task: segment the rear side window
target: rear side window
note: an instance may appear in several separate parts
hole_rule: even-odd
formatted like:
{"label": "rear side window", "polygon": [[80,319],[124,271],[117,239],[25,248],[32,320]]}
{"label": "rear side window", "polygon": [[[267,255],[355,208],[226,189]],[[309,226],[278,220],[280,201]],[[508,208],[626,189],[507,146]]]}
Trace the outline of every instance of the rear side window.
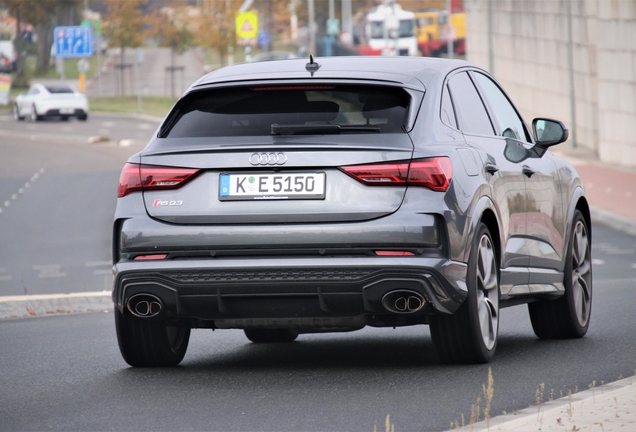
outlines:
{"label": "rear side window", "polygon": [[296,86],[274,86],[240,87],[204,90],[191,93],[179,101],[164,124],[160,133],[161,137],[177,138],[182,137],[261,136],[272,134],[272,124],[306,126],[335,125],[342,126],[343,133],[372,133],[364,127],[372,128],[374,133],[402,133],[410,101],[409,93],[399,88],[377,86],[351,85],[300,85]]}
{"label": "rear side window", "polygon": [[495,135],[493,127],[485,107],[473,83],[466,72],[462,72],[452,76],[449,82],[449,87],[454,107],[458,116],[459,127],[462,132],[471,134],[486,135]]}
{"label": "rear side window", "polygon": [[73,93],[73,91],[70,87],[62,85],[47,85],[46,88],[50,93],[55,94],[64,94]]}

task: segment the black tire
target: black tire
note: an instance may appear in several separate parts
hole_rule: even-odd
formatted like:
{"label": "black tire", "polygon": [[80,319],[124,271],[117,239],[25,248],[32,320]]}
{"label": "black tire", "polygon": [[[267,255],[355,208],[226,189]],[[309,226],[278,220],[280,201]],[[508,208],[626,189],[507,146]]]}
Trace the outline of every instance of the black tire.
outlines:
{"label": "black tire", "polygon": [[499,318],[499,299],[500,295],[499,278],[499,267],[497,255],[491,235],[485,224],[480,223],[472,244],[468,265],[467,283],[468,293],[466,300],[453,315],[442,314],[431,316],[430,329],[433,343],[440,360],[445,363],[479,364],[489,362],[495,352],[498,338]]}
{"label": "black tire", "polygon": [[37,111],[35,105],[32,105],[31,113],[30,117],[32,121],[39,121],[43,119],[43,117],[37,113]]}
{"label": "black tire", "polygon": [[14,115],[14,119],[18,121],[23,121],[25,118],[25,116],[20,115],[18,104],[14,104],[14,109],[13,111]]}
{"label": "black tire", "polygon": [[244,332],[247,338],[254,343],[286,343],[293,342],[298,336],[299,334],[289,329],[245,329]]}
{"label": "black tire", "polygon": [[576,210],[573,219],[564,268],[564,282],[565,294],[556,300],[547,300],[530,303],[528,307],[533,330],[538,337],[544,339],[557,339],[580,338],[586,334],[590,323],[592,300],[592,281],[591,242],[586,221],[580,211]]}
{"label": "black tire", "polygon": [[88,114],[81,114],[77,116],[77,119],[81,121],[86,121],[88,117]]}
{"label": "black tire", "polygon": [[185,355],[189,341],[191,331],[190,327],[182,327],[168,326],[165,321],[155,321],[140,319],[126,313],[121,313],[115,306],[115,318],[116,330],[120,351],[125,361],[130,365],[136,367],[170,367],[178,365]]}

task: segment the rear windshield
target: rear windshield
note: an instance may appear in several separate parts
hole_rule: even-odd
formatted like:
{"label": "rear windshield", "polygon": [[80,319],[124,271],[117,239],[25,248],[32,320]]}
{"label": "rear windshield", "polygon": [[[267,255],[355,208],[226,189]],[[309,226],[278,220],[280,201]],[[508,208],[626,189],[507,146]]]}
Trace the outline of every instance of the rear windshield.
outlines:
{"label": "rear windshield", "polygon": [[162,127],[160,136],[172,138],[185,137],[260,136],[272,134],[272,125],[288,125],[316,129],[342,126],[342,133],[370,133],[370,128],[375,133],[403,133],[410,99],[409,94],[400,88],[376,86],[352,85],[319,85],[301,86],[240,87],[207,90],[191,93],[179,101]]}
{"label": "rear windshield", "polygon": [[46,88],[50,93],[55,94],[69,93],[73,93],[73,91],[70,87],[62,85],[47,85]]}

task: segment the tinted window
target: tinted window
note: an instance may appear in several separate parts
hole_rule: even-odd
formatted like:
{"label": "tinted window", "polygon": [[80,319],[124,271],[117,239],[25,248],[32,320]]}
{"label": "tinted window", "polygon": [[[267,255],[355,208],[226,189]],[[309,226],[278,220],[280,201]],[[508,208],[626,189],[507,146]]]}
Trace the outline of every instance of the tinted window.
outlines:
{"label": "tinted window", "polygon": [[499,123],[503,136],[525,141],[530,141],[522,120],[509,100],[497,85],[488,77],[480,73],[474,73],[477,82],[484,94],[493,111],[498,123]]}
{"label": "tinted window", "polygon": [[[402,133],[410,98],[406,92],[398,88],[371,86],[292,86],[242,87],[206,90],[192,93],[180,100],[161,130],[161,137],[263,136],[271,134],[271,125],[312,125],[375,126],[382,133]],[[372,133],[357,130],[346,133]]]}
{"label": "tinted window", "polygon": [[483,135],[495,135],[490,119],[479,95],[474,85],[470,79],[467,73],[463,72],[452,76],[449,82],[449,87],[453,104],[458,117],[459,128],[462,132]]}
{"label": "tinted window", "polygon": [[46,88],[50,93],[54,94],[73,93],[73,91],[70,87],[63,85],[47,85]]}
{"label": "tinted window", "polygon": [[445,85],[442,98],[441,113],[441,118],[443,123],[456,129],[458,128],[454,110],[452,104],[449,92]]}

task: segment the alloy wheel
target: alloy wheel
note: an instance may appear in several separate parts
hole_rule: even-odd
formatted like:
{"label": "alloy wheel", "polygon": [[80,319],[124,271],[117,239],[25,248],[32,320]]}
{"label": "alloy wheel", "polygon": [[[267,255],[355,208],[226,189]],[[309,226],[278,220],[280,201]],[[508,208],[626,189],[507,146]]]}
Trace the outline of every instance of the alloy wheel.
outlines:
{"label": "alloy wheel", "polygon": [[586,325],[590,315],[591,303],[591,261],[589,244],[589,240],[586,228],[582,221],[578,221],[574,229],[574,234],[572,244],[572,292],[574,305],[577,319],[582,326]]}
{"label": "alloy wheel", "polygon": [[479,245],[477,265],[477,308],[480,328],[484,344],[488,350],[493,348],[497,340],[499,312],[499,286],[496,261],[496,256],[490,239],[487,235],[483,235],[480,240]]}

